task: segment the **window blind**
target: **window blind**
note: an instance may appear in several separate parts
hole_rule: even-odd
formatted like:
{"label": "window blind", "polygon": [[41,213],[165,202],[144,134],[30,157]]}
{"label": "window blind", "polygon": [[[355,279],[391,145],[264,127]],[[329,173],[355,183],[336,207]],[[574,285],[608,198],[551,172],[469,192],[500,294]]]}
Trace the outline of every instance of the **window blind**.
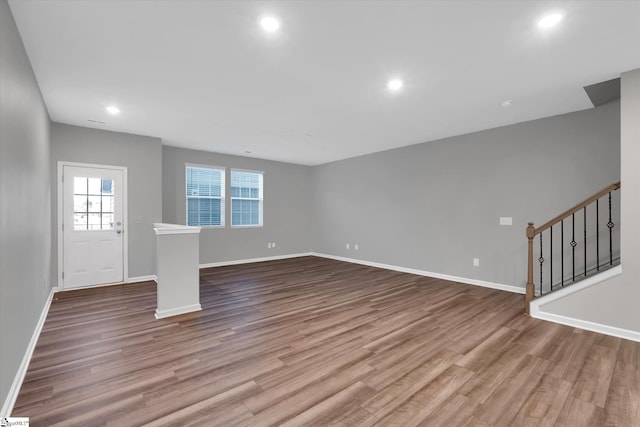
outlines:
{"label": "window blind", "polygon": [[187,225],[196,226],[224,226],[224,205],[225,173],[224,169],[186,166],[186,197],[187,205],[186,209],[187,215]]}
{"label": "window blind", "polygon": [[263,174],[259,172],[251,172],[231,170],[231,215],[232,226],[263,226]]}

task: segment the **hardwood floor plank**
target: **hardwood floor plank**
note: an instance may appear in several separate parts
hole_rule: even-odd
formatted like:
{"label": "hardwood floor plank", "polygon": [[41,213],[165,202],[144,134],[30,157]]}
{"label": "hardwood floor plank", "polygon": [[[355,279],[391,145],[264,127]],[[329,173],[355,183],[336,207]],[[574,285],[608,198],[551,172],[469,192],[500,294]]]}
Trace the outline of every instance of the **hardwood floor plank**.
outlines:
{"label": "hardwood floor plank", "polygon": [[521,408],[529,400],[532,393],[538,385],[548,366],[548,361],[543,359],[527,355],[516,368],[510,377],[503,381],[500,385],[480,407],[474,414],[480,419],[492,425],[509,425]]}
{"label": "hardwood floor plank", "polygon": [[335,357],[328,356],[325,361],[317,361],[312,364],[303,363],[302,366],[284,367],[278,370],[276,378],[271,374],[266,374],[264,378],[256,378],[258,383],[264,391],[259,395],[243,401],[252,413],[258,413],[298,392],[313,383],[324,380],[337,371],[343,371],[353,364],[365,360],[370,353],[366,348],[358,351],[351,351],[340,354]]}
{"label": "hardwood floor plank", "polygon": [[606,425],[640,425],[640,370],[633,369],[633,365],[625,363],[622,359],[616,363],[610,385],[606,403],[604,406],[606,409]]}
{"label": "hardwood floor plank", "polygon": [[453,364],[424,387],[414,394],[395,410],[379,420],[376,424],[378,426],[414,426],[418,425],[423,421],[451,396],[455,394],[459,387],[472,377],[474,373],[465,368]]}
{"label": "hardwood floor plank", "polygon": [[283,427],[289,427],[309,425],[328,425],[335,421],[337,418],[341,418],[343,408],[353,401],[360,401],[376,392],[362,382],[358,381],[351,385],[287,421],[280,426]]}
{"label": "hardwood floor plank", "polygon": [[364,362],[360,362],[344,368],[340,371],[340,375],[335,375],[314,383],[283,400],[278,401],[279,396],[273,396],[270,400],[279,402],[256,413],[246,422],[241,423],[242,426],[270,426],[279,424],[298,415],[347,387],[359,381],[365,375],[373,369]]}
{"label": "hardwood floor plank", "polygon": [[569,396],[565,403],[556,423],[556,425],[571,426],[600,426],[604,425],[605,417],[605,411],[597,406]]}
{"label": "hardwood floor plank", "polygon": [[420,390],[452,366],[459,354],[444,350],[418,367],[407,371],[408,373],[395,381],[391,384],[378,392],[370,398],[363,402],[360,406],[378,418],[382,418],[394,410]]}
{"label": "hardwood floor plank", "polygon": [[610,349],[597,345],[593,345],[581,370],[575,382],[571,393],[573,397],[593,404],[599,407],[604,407],[605,402],[616,361],[616,354],[617,350]]}
{"label": "hardwood floor plank", "polygon": [[514,344],[504,349],[504,353],[479,370],[473,370],[478,373],[462,386],[459,393],[479,403],[484,403],[491,395],[506,380],[513,375],[514,371],[518,368],[520,363],[527,354],[527,348],[519,344]]}
{"label": "hardwood floor plank", "polygon": [[419,426],[456,426],[461,425],[469,419],[470,415],[465,412],[464,407],[471,407],[471,404],[468,398],[459,394],[454,393],[437,406],[424,418],[420,421]]}
{"label": "hardwood floor plank", "polygon": [[56,293],[13,411],[13,416],[30,416],[31,426],[271,426],[372,426],[593,425],[640,426],[640,344],[525,317],[523,296],[517,294],[315,257],[290,259],[201,270],[200,294],[203,311],[155,320],[156,284],[149,282]]}
{"label": "hardwood floor plank", "polygon": [[571,391],[572,384],[555,377],[549,375],[545,375],[519,411],[513,421],[513,425],[546,426],[554,426],[558,416]]}
{"label": "hardwood floor plank", "polygon": [[[188,422],[194,422],[195,415],[202,414],[206,414],[208,420],[207,425],[213,425],[214,423],[220,425],[246,414],[246,418],[250,418],[251,414],[245,406],[240,404],[233,404],[253,394],[257,393],[260,389],[254,381],[250,381],[221,393],[217,394],[164,416],[156,419],[145,425],[149,427],[184,425]],[[223,414],[227,414],[226,418]]]}

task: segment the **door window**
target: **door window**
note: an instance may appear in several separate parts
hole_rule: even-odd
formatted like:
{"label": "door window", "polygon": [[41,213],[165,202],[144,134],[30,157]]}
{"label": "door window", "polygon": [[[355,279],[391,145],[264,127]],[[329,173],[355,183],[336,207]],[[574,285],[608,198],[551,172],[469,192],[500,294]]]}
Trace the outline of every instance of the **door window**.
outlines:
{"label": "door window", "polygon": [[113,179],[108,179],[89,177],[74,177],[74,230],[78,231],[93,230],[114,230],[114,183]]}

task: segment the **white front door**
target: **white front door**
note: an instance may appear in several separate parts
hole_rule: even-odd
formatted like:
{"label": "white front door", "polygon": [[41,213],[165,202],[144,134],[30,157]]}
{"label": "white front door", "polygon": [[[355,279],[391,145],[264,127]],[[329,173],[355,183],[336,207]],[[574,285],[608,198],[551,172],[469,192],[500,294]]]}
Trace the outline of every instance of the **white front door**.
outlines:
{"label": "white front door", "polygon": [[64,165],[62,173],[62,199],[63,203],[62,216],[63,253],[62,288],[68,289],[123,281],[124,246],[123,205],[124,173],[122,168],[96,167],[87,167]]}

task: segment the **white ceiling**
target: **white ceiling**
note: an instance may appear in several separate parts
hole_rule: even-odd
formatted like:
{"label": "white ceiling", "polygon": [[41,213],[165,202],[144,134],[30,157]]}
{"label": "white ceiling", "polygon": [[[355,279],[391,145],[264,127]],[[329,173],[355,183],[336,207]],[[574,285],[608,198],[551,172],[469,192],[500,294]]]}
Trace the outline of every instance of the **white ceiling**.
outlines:
{"label": "white ceiling", "polygon": [[[312,165],[494,127],[592,107],[582,87],[617,77],[622,72],[640,67],[640,1],[296,1],[106,1],[10,0],[10,5],[28,53],[52,120],[58,122],[159,137],[168,145]],[[546,11],[563,10],[566,18],[550,31],[540,31],[535,24]],[[256,23],[264,12],[281,18],[281,32],[267,36]],[[388,78],[403,77],[406,87],[394,95],[385,88]],[[110,117],[104,106],[119,105],[122,114]],[[502,101],[512,99],[513,106],[504,109]]]}

